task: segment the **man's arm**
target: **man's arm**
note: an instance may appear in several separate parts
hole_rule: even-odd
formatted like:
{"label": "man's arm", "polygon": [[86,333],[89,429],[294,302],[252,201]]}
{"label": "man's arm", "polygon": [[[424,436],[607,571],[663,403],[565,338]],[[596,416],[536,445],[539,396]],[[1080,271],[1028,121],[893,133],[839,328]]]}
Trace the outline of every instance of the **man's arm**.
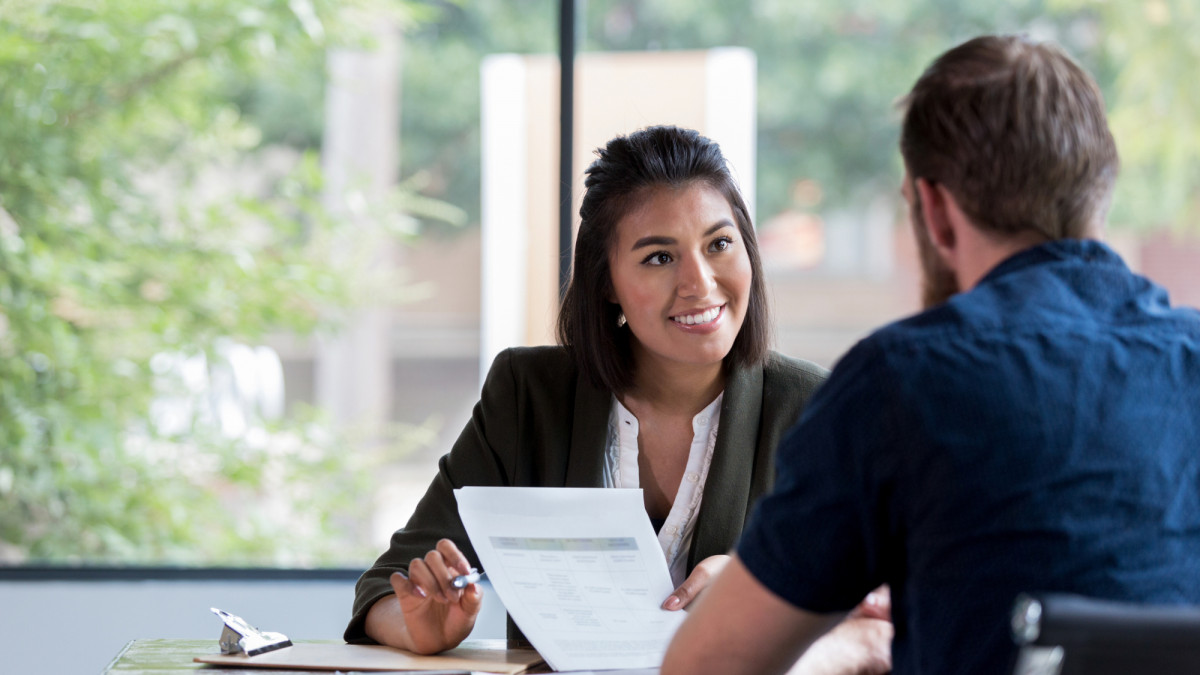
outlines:
{"label": "man's arm", "polygon": [[841,620],[843,614],[818,614],[798,609],[775,595],[758,581],[735,556],[698,600],[672,641],[661,669],[662,675],[717,673],[730,675],[786,672],[812,643]]}

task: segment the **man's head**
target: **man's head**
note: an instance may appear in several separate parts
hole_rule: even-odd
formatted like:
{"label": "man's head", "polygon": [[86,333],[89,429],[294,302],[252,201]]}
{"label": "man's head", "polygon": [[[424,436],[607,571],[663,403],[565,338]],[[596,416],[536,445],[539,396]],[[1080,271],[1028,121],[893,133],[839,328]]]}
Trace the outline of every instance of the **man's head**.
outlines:
{"label": "man's head", "polygon": [[[1013,239],[1041,241],[1094,236],[1105,220],[1118,167],[1117,150],[1107,124],[1102,97],[1095,81],[1057,47],[1016,36],[984,36],[966,42],[941,55],[922,75],[902,103],[904,114],[900,146],[910,180],[943,186],[976,229],[999,240]],[[905,187],[913,191],[914,225],[920,229],[920,206],[914,184]],[[942,295],[927,287],[927,295]]]}

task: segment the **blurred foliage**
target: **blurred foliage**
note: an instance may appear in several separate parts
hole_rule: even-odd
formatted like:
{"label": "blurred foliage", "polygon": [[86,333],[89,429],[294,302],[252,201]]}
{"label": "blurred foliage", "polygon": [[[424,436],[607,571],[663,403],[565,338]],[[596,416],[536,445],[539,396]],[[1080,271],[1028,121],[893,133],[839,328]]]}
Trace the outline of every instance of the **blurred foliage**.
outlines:
{"label": "blurred foliage", "polygon": [[[370,45],[370,17],[411,21],[404,5],[326,0],[91,0],[82,2],[0,1],[0,337],[0,560],[314,565],[361,559],[367,511],[361,498],[372,456],[343,452],[355,440],[329,427],[314,410],[282,423],[256,419],[246,434],[230,437],[198,414],[184,429],[165,432],[150,413],[159,397],[180,394],[180,382],[150,366],[158,354],[221,360],[215,346],[232,340],[253,345],[275,330],[305,334],[325,325],[330,311],[349,306],[361,280],[347,261],[331,261],[326,253],[357,237],[322,208],[322,181],[315,152],[292,153],[283,171],[263,171],[273,154],[262,142],[263,132],[239,107],[299,87],[306,96],[319,91],[327,45]],[[258,110],[301,140],[311,144],[320,113],[278,106]],[[417,438],[400,430],[397,444]]]}
{"label": "blurred foliage", "polygon": [[1200,227],[1200,85],[1193,69],[1200,60],[1200,5],[1192,0],[1141,0],[1120,2],[1095,0],[1053,0],[1050,4],[1060,11],[1078,13],[1089,21],[1081,26],[1093,46],[1084,56],[1099,76],[1110,112],[1110,123],[1118,143],[1122,166],[1110,221],[1119,226],[1127,225],[1143,229],[1169,227],[1179,229]]}
{"label": "blurred foliage", "polygon": [[[402,83],[401,142],[401,173],[421,177],[424,194],[463,208],[470,223],[478,224],[480,217],[481,170],[480,137],[481,86],[480,67],[483,56],[492,53],[557,53],[558,3],[547,0],[507,0],[503,2],[423,2],[430,11],[429,20],[414,25],[405,35]],[[429,232],[447,231],[431,221]]]}
{"label": "blurred foliage", "polygon": [[[1107,97],[1124,167],[1111,221],[1120,228],[1146,228],[1197,220],[1200,213],[1200,96],[1191,68],[1200,54],[1200,6],[1191,0],[1014,0],[1007,2],[928,0],[818,2],[787,0],[654,0],[584,0],[582,50],[673,50],[745,45],[756,52],[758,64],[758,126],[757,209],[761,220],[791,207],[796,183],[815,180],[824,198],[820,210],[854,208],[880,192],[892,194],[902,172],[896,146],[899,116],[894,105],[937,53],[980,33],[1023,33],[1060,43],[1096,76]],[[426,192],[462,207],[479,222],[479,64],[484,55],[495,52],[557,53],[557,3],[550,0],[512,0],[502,3],[425,2],[435,14],[408,34],[405,54],[402,170],[432,174]]]}

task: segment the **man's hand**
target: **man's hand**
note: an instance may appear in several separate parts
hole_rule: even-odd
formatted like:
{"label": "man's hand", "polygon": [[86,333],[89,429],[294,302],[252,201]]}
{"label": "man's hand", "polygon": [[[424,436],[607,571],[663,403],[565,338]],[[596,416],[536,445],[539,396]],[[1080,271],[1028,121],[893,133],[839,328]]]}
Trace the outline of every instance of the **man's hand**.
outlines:
{"label": "man's hand", "polygon": [[894,631],[891,621],[890,589],[885,585],[873,591],[837,626],[812,645],[789,671],[789,675],[880,675],[891,672],[891,645]]}
{"label": "man's hand", "polygon": [[690,609],[688,617],[679,628],[666,652],[661,670],[663,675],[755,675],[786,673],[804,650],[841,620],[843,614],[817,614],[797,608],[765,588],[734,555]]}
{"label": "man's hand", "polygon": [[729,555],[713,555],[698,563],[686,580],[666,598],[661,607],[667,610],[678,610],[686,608],[704,590],[731,559]]}
{"label": "man's hand", "polygon": [[849,617],[864,617],[891,621],[891,610],[890,587],[885,584],[869,593],[851,613]]}

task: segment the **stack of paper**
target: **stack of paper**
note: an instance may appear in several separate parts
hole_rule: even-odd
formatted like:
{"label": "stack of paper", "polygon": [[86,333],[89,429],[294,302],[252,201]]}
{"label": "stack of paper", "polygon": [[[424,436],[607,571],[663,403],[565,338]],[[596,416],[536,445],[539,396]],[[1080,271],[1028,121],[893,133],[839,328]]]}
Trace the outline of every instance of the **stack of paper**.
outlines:
{"label": "stack of paper", "polygon": [[593,670],[658,667],[670,639],[686,615],[660,609],[661,604],[674,589],[662,550],[644,509],[642,491],[626,489],[464,487],[455,491],[461,519],[491,583],[510,615],[550,666],[557,670]]}

